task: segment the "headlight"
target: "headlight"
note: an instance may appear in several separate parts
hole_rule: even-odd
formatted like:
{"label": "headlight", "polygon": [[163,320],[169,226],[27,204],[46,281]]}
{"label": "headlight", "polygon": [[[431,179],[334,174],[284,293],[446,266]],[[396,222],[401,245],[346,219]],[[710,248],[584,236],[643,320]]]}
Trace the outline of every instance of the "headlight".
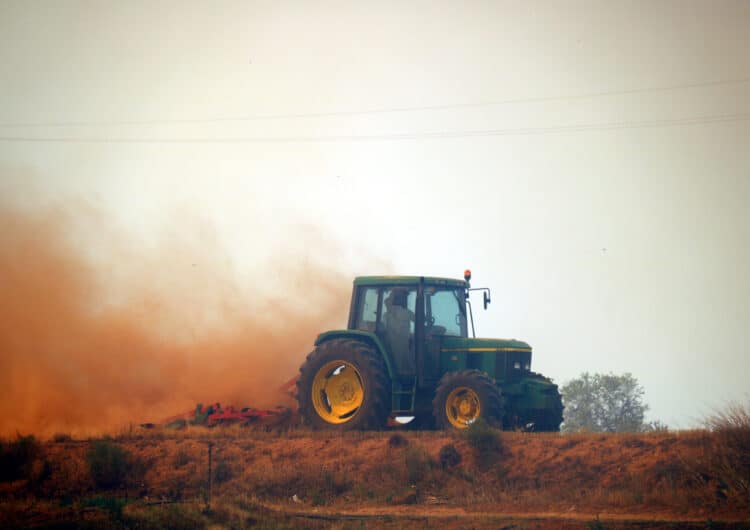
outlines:
{"label": "headlight", "polygon": [[520,366],[520,361],[519,363],[518,361],[514,363],[514,369],[520,369],[521,365]]}
{"label": "headlight", "polygon": [[530,369],[530,364],[528,363],[527,362],[524,366],[524,370],[529,371]]}

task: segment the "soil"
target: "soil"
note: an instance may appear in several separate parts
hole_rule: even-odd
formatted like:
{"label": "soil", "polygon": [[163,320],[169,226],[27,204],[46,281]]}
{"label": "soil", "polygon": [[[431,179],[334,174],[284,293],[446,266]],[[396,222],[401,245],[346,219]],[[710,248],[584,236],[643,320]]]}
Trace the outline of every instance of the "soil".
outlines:
{"label": "soil", "polygon": [[[107,440],[61,440],[45,442],[32,468],[42,470],[29,479],[0,484],[0,527],[43,528],[51,521],[81,521],[92,504],[107,504],[101,498],[124,499],[119,521],[127,521],[155,505],[184,507],[195,512],[204,526],[228,527],[356,528],[750,528],[750,503],[730,471],[714,464],[728,456],[715,434],[704,431],[668,432],[645,434],[547,434],[490,432],[495,444],[455,433],[405,431],[333,433],[293,429],[261,433],[237,427],[191,428],[181,431],[133,429]],[[91,448],[94,443],[116,445],[128,454],[126,475],[116,485],[97,485],[91,471]],[[209,484],[209,450],[212,479]]]}

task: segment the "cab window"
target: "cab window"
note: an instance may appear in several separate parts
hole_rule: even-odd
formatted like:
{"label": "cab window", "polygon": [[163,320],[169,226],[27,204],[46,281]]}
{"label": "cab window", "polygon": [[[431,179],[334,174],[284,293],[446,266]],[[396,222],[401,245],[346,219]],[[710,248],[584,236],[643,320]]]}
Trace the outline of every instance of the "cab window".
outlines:
{"label": "cab window", "polygon": [[465,305],[463,289],[440,289],[430,287],[425,290],[425,314],[426,318],[425,325],[432,334],[441,334],[452,336],[466,337],[467,333]]}
{"label": "cab window", "polygon": [[376,328],[378,304],[378,290],[375,288],[366,288],[360,297],[357,315],[356,329],[372,332],[375,332]]}
{"label": "cab window", "polygon": [[[414,289],[409,289],[401,287],[395,287],[393,288],[386,288],[383,292],[381,307],[381,322],[387,327],[387,322],[392,319],[393,314],[403,310],[405,307],[405,312],[408,316],[403,319],[404,325],[408,322],[408,331],[410,335],[414,335],[415,324],[414,319],[416,308],[416,303],[417,291]],[[395,305],[391,302],[395,300]]]}

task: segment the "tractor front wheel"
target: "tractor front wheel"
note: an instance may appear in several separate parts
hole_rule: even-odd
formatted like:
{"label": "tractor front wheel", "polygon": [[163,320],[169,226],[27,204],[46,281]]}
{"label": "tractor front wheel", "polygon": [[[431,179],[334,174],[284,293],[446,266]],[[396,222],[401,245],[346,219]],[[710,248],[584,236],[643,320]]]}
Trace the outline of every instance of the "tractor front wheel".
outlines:
{"label": "tractor front wheel", "polygon": [[501,427],[502,407],[502,398],[500,390],[486,374],[478,370],[468,370],[446,373],[439,382],[433,402],[433,412],[438,428],[443,429],[466,429],[480,417],[492,426]]}
{"label": "tractor front wheel", "polygon": [[[547,409],[537,410],[524,421],[524,425],[531,425],[531,430],[538,432],[559,432],[563,417],[564,408],[558,386],[554,384],[554,388],[550,392],[550,405]],[[530,375],[533,379],[543,381],[552,385],[552,380],[536,372],[531,372]]]}
{"label": "tractor front wheel", "polygon": [[349,430],[356,429],[383,429],[390,411],[390,383],[385,363],[373,347],[361,341],[344,339],[332,339],[317,346],[300,368],[300,376],[297,383],[297,396],[300,414],[306,424],[315,429]]}

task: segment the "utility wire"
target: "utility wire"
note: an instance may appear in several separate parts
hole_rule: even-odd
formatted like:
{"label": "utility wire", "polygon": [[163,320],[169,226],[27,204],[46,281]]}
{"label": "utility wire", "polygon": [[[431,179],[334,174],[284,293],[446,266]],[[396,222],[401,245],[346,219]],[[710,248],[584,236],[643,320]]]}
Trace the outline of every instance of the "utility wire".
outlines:
{"label": "utility wire", "polygon": [[266,114],[232,117],[223,117],[164,120],[156,119],[146,120],[104,121],[33,122],[0,123],[1,128],[35,128],[124,126],[174,124],[195,124],[251,121],[319,118],[397,113],[450,110],[527,103],[536,103],[558,101],[568,101],[622,95],[661,92],[717,86],[743,84],[750,83],[750,77],[730,80],[718,80],[685,84],[610,91],[593,92],[575,95],[564,95],[517,98],[493,101],[444,104],[439,105],[383,108],[363,110],[283,114]]}
{"label": "utility wire", "polygon": [[44,137],[10,136],[0,137],[0,142],[31,143],[88,143],[111,144],[210,144],[255,143],[307,143],[377,141],[427,139],[447,139],[452,138],[573,133],[589,131],[684,126],[750,120],[750,114],[734,113],[736,114],[712,115],[672,119],[594,123],[545,127],[470,130],[349,135],[266,137],[164,138],[122,137],[75,137],[53,136]]}

